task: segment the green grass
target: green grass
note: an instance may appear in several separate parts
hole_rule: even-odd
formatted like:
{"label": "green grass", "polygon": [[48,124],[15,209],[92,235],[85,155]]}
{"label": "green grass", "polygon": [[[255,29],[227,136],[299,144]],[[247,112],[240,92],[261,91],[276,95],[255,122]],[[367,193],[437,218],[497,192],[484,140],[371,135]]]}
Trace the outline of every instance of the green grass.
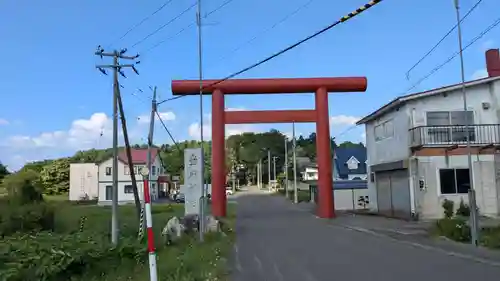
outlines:
{"label": "green grass", "polygon": [[[169,219],[174,216],[183,216],[184,207],[180,204],[159,204],[153,206],[152,212],[157,256],[157,264],[159,280],[170,281],[225,280],[228,272],[227,257],[230,253],[234,238],[235,205],[228,205],[228,215],[225,221],[231,230],[227,232],[227,236],[219,234],[207,234],[205,243],[198,242],[198,235],[191,237],[186,237],[173,245],[164,245],[161,235],[161,230]],[[76,205],[65,200],[60,197],[49,197],[45,200],[56,209],[54,233],[65,235],[78,231],[81,217],[87,217],[83,230],[94,236],[103,237],[106,241],[110,235],[111,207],[88,205]],[[109,270],[103,273],[94,274],[92,270],[70,280],[75,281],[85,280],[114,281],[126,280],[131,281],[148,280],[149,272],[147,255],[139,262],[125,257],[117,266],[110,261]],[[119,216],[120,236],[135,239],[139,228],[136,217],[134,205],[119,206]]]}

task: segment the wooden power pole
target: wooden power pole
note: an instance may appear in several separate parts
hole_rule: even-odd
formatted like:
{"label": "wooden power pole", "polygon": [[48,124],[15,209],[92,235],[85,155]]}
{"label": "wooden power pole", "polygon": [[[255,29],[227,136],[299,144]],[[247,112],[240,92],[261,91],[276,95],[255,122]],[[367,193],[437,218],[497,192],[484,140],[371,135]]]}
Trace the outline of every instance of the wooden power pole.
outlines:
{"label": "wooden power pole", "polygon": [[[113,64],[109,65],[97,65],[96,68],[106,75],[107,75],[106,69],[113,69],[113,152],[112,175],[112,217],[111,227],[112,229],[111,238],[113,245],[118,243],[119,228],[118,225],[118,113],[119,89],[118,74],[125,76],[121,69],[124,68],[131,68],[138,74],[135,64],[131,64],[119,65],[119,59],[136,60],[140,55],[132,56],[126,56],[125,54],[127,50],[123,49],[119,51],[115,50],[112,52],[106,52],[100,45],[94,54],[101,57],[113,57]],[[138,198],[138,194],[136,186],[134,189],[134,197],[136,193]],[[133,174],[133,168],[129,173]],[[130,157],[128,162],[131,162]],[[140,200],[139,202],[139,208],[140,206]]]}

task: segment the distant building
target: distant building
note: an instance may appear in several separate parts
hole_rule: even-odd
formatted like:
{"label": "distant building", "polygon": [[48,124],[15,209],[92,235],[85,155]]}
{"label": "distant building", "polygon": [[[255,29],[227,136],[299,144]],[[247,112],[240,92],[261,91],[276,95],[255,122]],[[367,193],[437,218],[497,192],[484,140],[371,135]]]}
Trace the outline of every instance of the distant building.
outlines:
{"label": "distant building", "polygon": [[[97,198],[100,205],[107,205],[111,203],[112,195],[112,157],[100,163],[70,164],[70,200],[82,200],[87,194],[89,199]],[[125,149],[119,153],[118,160],[118,203],[123,204],[134,202],[134,197],[130,172]],[[168,188],[168,179],[159,156],[159,149],[152,149],[152,153],[151,186],[150,192],[152,201],[166,196]],[[143,185],[142,176],[139,171],[147,165],[147,149],[131,149],[132,162],[134,167],[134,172],[137,182],[139,197],[143,200]]]}
{"label": "distant building", "polygon": [[[118,160],[118,199],[119,203],[129,203],[134,202],[134,197],[130,172],[127,159],[126,151],[124,150],[119,153]],[[152,201],[159,198],[160,191],[166,190],[166,178],[161,160],[159,156],[159,149],[152,149],[152,165],[150,173],[151,173],[151,187],[150,192]],[[112,197],[112,158],[110,158],[99,164],[99,204],[110,204]],[[132,162],[134,167],[134,173],[136,177],[139,194],[142,201],[143,195],[143,185],[142,176],[140,173],[142,168],[146,167],[147,163],[147,149],[131,149]]]}
{"label": "distant building", "polygon": [[338,148],[334,149],[334,179],[353,180],[367,180],[367,151],[366,147],[360,146],[355,147],[343,148]]}
{"label": "distant building", "polygon": [[70,179],[69,196],[69,200],[71,201],[86,200],[84,199],[90,200],[98,198],[99,191],[98,184],[98,166],[94,163],[74,163],[70,165]]}
{"label": "distant building", "polygon": [[[367,180],[367,152],[366,147],[360,147],[340,148],[334,148],[334,160],[332,164],[333,168],[333,180]],[[318,180],[318,169],[317,164],[310,163],[304,167],[301,173],[303,181],[313,181]]]}

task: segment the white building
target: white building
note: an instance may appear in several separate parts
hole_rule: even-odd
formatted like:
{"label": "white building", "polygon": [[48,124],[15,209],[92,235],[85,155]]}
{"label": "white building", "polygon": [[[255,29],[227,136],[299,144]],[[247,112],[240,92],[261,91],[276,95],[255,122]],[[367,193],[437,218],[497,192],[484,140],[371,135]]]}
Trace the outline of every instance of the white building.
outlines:
{"label": "white building", "polygon": [[[93,163],[75,164],[70,164],[70,186],[69,199],[73,201],[81,200],[85,198],[92,199],[97,198],[99,204],[106,205],[111,203],[112,195],[112,158],[110,158],[98,164]],[[121,151],[118,157],[118,200],[120,204],[130,203],[134,202],[134,197],[129,167],[125,151]],[[158,149],[152,149],[152,155],[151,184],[151,188],[150,192],[152,201],[166,196],[167,192],[168,178],[164,173],[163,165],[160,158]],[[132,149],[131,152],[135,175],[140,198],[143,199],[143,180],[139,170],[146,166],[147,158],[147,149]]]}
{"label": "white building", "polygon": [[86,200],[84,199],[90,200],[94,199],[98,197],[98,166],[93,163],[75,163],[70,165],[70,177],[69,200],[71,201]]}
{"label": "white building", "polygon": [[[127,158],[125,151],[121,151],[119,155],[118,168],[118,202],[121,204],[134,202],[134,197],[131,178]],[[112,195],[112,158],[110,158],[98,165],[99,204],[105,205],[111,203]],[[151,172],[151,187],[150,191],[152,200],[155,200],[159,198],[160,190],[166,190],[166,183],[163,166],[160,158],[158,149],[152,149],[152,159],[153,159]],[[140,173],[141,169],[147,165],[147,149],[132,149],[131,154],[134,167],[134,172],[136,179],[140,198],[143,199],[143,185],[142,176]]]}
{"label": "white building", "polygon": [[468,106],[467,114],[463,109],[463,102],[460,84],[399,97],[362,119],[356,124],[365,124],[366,134],[370,198],[374,210],[387,215],[405,218],[438,218],[444,214],[441,205],[444,199],[454,200],[456,207],[461,200],[468,201],[467,191],[470,185],[467,156],[465,122],[466,115],[473,124],[469,130],[471,147],[473,174],[472,184],[476,192],[477,204],[482,215],[498,216],[500,211],[500,60],[498,49],[486,51],[486,59],[488,78],[466,82]]}

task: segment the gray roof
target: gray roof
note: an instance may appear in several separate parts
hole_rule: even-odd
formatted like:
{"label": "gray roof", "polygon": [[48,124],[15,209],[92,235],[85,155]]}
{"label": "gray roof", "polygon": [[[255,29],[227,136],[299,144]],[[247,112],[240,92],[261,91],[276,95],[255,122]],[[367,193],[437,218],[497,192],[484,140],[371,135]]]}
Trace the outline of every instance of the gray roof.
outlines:
{"label": "gray roof", "polygon": [[[400,96],[394,99],[380,108],[368,115],[364,117],[355,124],[359,125],[364,124],[377,118],[388,112],[389,112],[403,105],[408,101],[422,98],[439,94],[446,92],[460,89],[461,83],[459,84],[455,84],[434,89],[422,92],[415,93],[407,95]],[[500,80],[500,77],[489,77],[470,81],[465,83],[465,87],[471,87],[488,83]]]}

